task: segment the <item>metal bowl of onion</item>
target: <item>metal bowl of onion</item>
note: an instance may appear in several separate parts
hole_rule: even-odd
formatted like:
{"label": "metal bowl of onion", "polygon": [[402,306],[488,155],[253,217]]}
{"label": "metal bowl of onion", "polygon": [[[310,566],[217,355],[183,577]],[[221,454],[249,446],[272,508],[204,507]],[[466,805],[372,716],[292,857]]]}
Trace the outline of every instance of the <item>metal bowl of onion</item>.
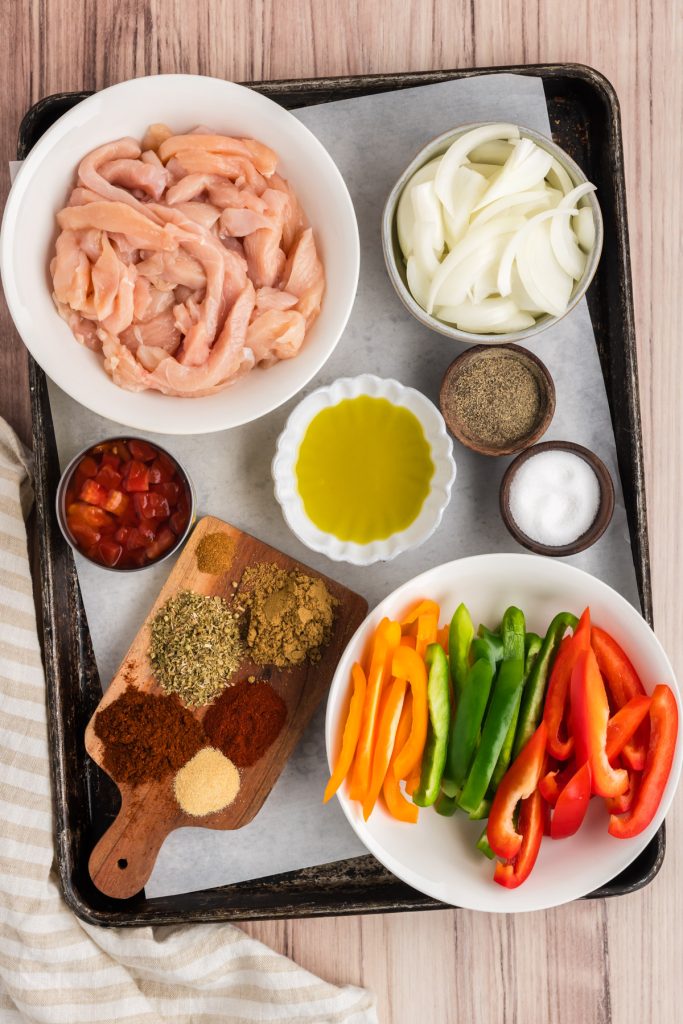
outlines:
{"label": "metal bowl of onion", "polygon": [[566,316],[585,294],[595,274],[603,245],[603,220],[594,189],[578,165],[552,140],[533,130],[512,124],[481,123],[464,125],[440,135],[421,149],[403,172],[387,197],[382,220],[382,238],[385,263],[393,286],[408,311],[424,326],[463,343],[494,344],[530,339]]}

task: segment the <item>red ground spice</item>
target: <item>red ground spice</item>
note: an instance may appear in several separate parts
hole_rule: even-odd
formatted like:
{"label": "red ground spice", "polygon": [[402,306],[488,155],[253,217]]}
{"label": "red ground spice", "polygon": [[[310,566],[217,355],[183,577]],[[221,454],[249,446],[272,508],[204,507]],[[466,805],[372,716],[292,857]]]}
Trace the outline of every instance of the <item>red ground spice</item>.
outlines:
{"label": "red ground spice", "polygon": [[270,685],[263,681],[252,683],[244,681],[227,688],[209,708],[203,722],[204,730],[210,741],[238,767],[249,767],[259,760],[278,736],[286,719],[287,713],[286,704]]}

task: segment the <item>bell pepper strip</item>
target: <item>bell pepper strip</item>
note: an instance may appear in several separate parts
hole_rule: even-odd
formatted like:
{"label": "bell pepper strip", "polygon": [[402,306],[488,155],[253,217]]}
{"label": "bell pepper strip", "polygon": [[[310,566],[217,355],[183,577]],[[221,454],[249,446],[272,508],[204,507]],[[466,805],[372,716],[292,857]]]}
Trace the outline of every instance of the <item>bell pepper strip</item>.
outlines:
{"label": "bell pepper strip", "polygon": [[[609,798],[605,798],[605,804],[610,815],[617,815],[624,814],[630,810],[633,805],[637,790],[639,774],[627,768],[629,779],[629,787],[624,793],[616,797]],[[622,766],[620,762],[620,758],[616,757],[613,763],[615,767]]]}
{"label": "bell pepper strip", "polygon": [[578,619],[572,614],[565,611],[555,616],[551,622],[522,693],[521,704],[512,755],[515,759],[536,730],[542,715],[547,683],[554,659],[562,639],[567,629],[576,629]]}
{"label": "bell pepper strip", "polygon": [[353,693],[351,697],[343,733],[341,747],[334,769],[326,787],[323,799],[324,803],[328,802],[337,791],[345,778],[352,764],[356,749],[361,728],[367,684],[365,674],[360,664],[355,663],[352,668]]}
{"label": "bell pepper strip", "polygon": [[378,718],[378,728],[374,747],[370,782],[363,803],[363,817],[367,821],[374,807],[380,792],[390,763],[406,691],[407,684],[404,679],[395,679],[385,689],[382,696]]}
{"label": "bell pepper strip", "polygon": [[393,771],[393,763],[407,740],[410,732],[412,715],[412,695],[407,691],[403,704],[394,742],[394,746],[389,766],[385,775],[382,790],[383,799],[389,814],[397,820],[412,824],[417,823],[419,812],[417,806],[407,799],[401,790],[400,783],[395,777]]}
{"label": "bell pepper strip", "polygon": [[474,636],[474,626],[469,612],[466,606],[461,603],[453,615],[449,630],[449,653],[450,671],[456,707],[464,689],[469,667],[469,658],[470,646]]}
{"label": "bell pepper strip", "polygon": [[[523,686],[519,691],[509,728],[490,783],[490,793],[495,793],[510,764],[521,704]],[[525,638],[525,663],[523,687],[526,683],[542,645],[542,639],[535,634],[528,634]],[[527,639],[528,635],[532,637],[527,645]]]}
{"label": "bell pepper strip", "polygon": [[391,675],[391,662],[394,652],[398,647],[401,637],[399,624],[384,617],[380,623],[375,633],[367,679],[367,690],[362,725],[350,778],[349,793],[350,798],[363,802],[370,782],[373,749],[377,727],[377,715],[382,688]]}
{"label": "bell pepper strip", "polygon": [[[561,642],[550,673],[543,713],[543,717],[548,729],[548,754],[560,761],[568,760],[573,750],[574,740],[569,731],[568,717],[570,681],[573,668],[580,653],[589,649],[591,634],[590,610],[586,607],[572,636],[565,636]],[[564,730],[565,738],[560,735]]]}
{"label": "bell pepper strip", "polygon": [[[470,660],[472,665],[477,661],[482,659],[490,663],[492,671],[492,675],[495,675],[500,659],[496,654],[496,650],[489,640],[475,635],[470,647]],[[466,678],[465,689],[467,686],[467,680]]]}
{"label": "bell pepper strip", "polygon": [[585,818],[591,795],[591,771],[589,762],[585,762],[575,773],[562,789],[555,804],[550,827],[550,834],[552,839],[560,839],[568,837],[576,833]]}
{"label": "bell pepper strip", "polygon": [[624,769],[615,769],[610,765],[606,749],[606,741],[609,716],[609,706],[606,691],[594,652],[591,648],[580,653],[573,670],[570,685],[571,710],[570,714],[571,726],[575,742],[576,765],[580,767],[587,761],[590,765],[592,792],[602,797],[613,797],[624,793],[628,786],[628,775]]}
{"label": "bell pepper strip", "polygon": [[638,783],[635,800],[630,810],[623,816],[611,815],[608,831],[611,835],[622,839],[631,838],[640,834],[653,820],[662,798],[672,767],[678,731],[678,706],[672,690],[665,684],[656,685],[652,697],[649,715],[650,735],[645,766]]}
{"label": "bell pepper strip", "polygon": [[503,640],[500,634],[490,630],[484,625],[480,623],[477,633],[478,637],[488,642],[494,651],[496,663],[500,663],[503,659],[504,649]]}
{"label": "bell pepper strip", "polygon": [[425,661],[428,671],[427,696],[429,714],[428,735],[422,759],[420,784],[413,794],[413,802],[422,807],[433,805],[439,795],[446,759],[451,718],[451,706],[449,668],[447,656],[440,644],[433,642],[426,648]]}
{"label": "bell pepper strip", "polygon": [[448,796],[445,792],[441,791],[434,805],[435,811],[442,816],[449,817],[453,816],[457,808],[457,798]]}
{"label": "bell pepper strip", "polygon": [[477,809],[473,812],[469,814],[469,820],[482,820],[488,818],[492,805],[492,801],[488,798],[484,798]]}
{"label": "bell pepper strip", "polygon": [[402,629],[410,626],[417,622],[420,616],[427,614],[435,616],[438,619],[440,615],[440,608],[438,604],[431,600],[424,600],[417,603],[411,611],[406,614],[401,622]]}
{"label": "bell pepper strip", "polygon": [[525,620],[523,612],[514,606],[510,606],[504,613],[501,625],[501,634],[503,642],[503,657],[507,660],[519,659],[525,661]]}
{"label": "bell pepper strip", "polygon": [[537,788],[529,797],[522,801],[519,817],[518,828],[523,840],[517,854],[511,863],[496,862],[494,881],[506,888],[516,888],[528,878],[536,862],[544,831],[546,817],[543,799]]}
{"label": "bell pepper strip", "polygon": [[437,641],[443,649],[445,654],[448,655],[449,649],[449,636],[450,628],[448,624],[438,629],[437,636]]}
{"label": "bell pepper strip", "polygon": [[417,623],[417,628],[415,648],[418,655],[424,658],[429,645],[437,642],[438,630],[438,616],[431,613],[426,613],[419,616]]}
{"label": "bell pepper strip", "polygon": [[410,734],[393,764],[393,772],[396,779],[407,779],[415,769],[419,769],[427,736],[428,725],[427,672],[424,661],[415,650],[408,647],[400,646],[394,651],[391,669],[393,676],[406,679],[410,687],[412,695],[412,717]]}
{"label": "bell pepper strip", "polygon": [[487,828],[484,828],[476,844],[476,848],[486,857],[491,860],[495,859],[495,855],[488,842],[487,833]]}
{"label": "bell pepper strip", "polygon": [[420,782],[421,772],[420,764],[418,763],[416,767],[412,769],[405,779],[405,790],[408,796],[412,797]]}
{"label": "bell pepper strip", "polygon": [[573,758],[561,768],[557,767],[545,773],[539,780],[539,789],[545,802],[551,808],[555,806],[560,794],[571,778],[575,775],[577,768],[576,764]]}
{"label": "bell pepper strip", "polygon": [[489,844],[496,855],[508,861],[517,855],[522,845],[523,837],[514,827],[514,814],[519,802],[531,796],[536,790],[544,767],[546,755],[547,728],[542,721],[537,730],[507,771],[495,794],[488,819],[487,834]]}
{"label": "bell pepper strip", "polygon": [[[618,643],[606,631],[594,626],[591,632],[591,643],[613,705],[617,710],[622,708],[632,697],[645,694],[645,689],[633,665]],[[648,722],[644,720],[633,738],[627,741],[623,749],[623,759],[627,767],[637,771],[642,771],[645,765],[649,739]]]}
{"label": "bell pepper strip", "polygon": [[452,722],[448,746],[446,764],[441,784],[446,794],[452,797],[460,794],[466,780],[468,771],[476,750],[493,680],[494,670],[493,664],[485,657],[474,662],[468,673],[462,695]]}
{"label": "bell pepper strip", "polygon": [[514,710],[518,692],[523,684],[524,665],[521,658],[502,662],[495,681],[479,744],[459,801],[459,806],[469,814],[475,812],[485,796],[506,736]]}
{"label": "bell pepper strip", "polygon": [[648,714],[652,699],[644,695],[637,695],[632,698],[609,719],[607,731],[607,739],[606,743],[607,755],[610,762],[621,753],[627,743],[638,729],[641,723]]}

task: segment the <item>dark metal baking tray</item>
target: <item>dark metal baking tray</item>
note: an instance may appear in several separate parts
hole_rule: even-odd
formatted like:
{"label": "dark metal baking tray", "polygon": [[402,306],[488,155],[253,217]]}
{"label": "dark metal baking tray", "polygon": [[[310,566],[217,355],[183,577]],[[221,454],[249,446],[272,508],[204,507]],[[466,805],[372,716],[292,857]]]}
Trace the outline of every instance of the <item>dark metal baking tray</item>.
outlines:
{"label": "dark metal baking tray", "polygon": [[[198,892],[148,900],[143,892],[128,901],[114,901],[94,889],[87,872],[88,853],[114,817],[119,802],[114,784],[86,757],[83,742],[84,729],[102,694],[72,555],[58,530],[53,509],[59,469],[45,376],[32,359],[30,365],[43,614],[43,633],[56,820],[56,850],[61,882],[67,902],[80,917],[97,924],[132,925],[420,910],[443,906],[399,881],[370,856]],[[542,78],[555,142],[564,147],[598,186],[605,227],[604,253],[588,299],[611,411],[643,616],[652,623],[652,611],[642,448],[619,102],[610,83],[596,71],[580,65],[538,65],[498,68],[300,80],[252,84],[254,88],[289,108],[497,72],[521,73]],[[646,849],[623,873],[587,898],[623,895],[649,884],[658,872],[666,850],[663,825]],[[24,157],[49,125],[88,93],[63,93],[42,99],[27,112],[19,129],[18,158]]]}

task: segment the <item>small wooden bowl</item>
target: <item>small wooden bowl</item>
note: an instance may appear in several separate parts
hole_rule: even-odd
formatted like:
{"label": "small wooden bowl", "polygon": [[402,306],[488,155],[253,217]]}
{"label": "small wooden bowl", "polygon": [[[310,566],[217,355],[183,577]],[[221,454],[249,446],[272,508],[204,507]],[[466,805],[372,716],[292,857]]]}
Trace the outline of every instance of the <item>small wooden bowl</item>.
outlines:
{"label": "small wooden bowl", "polygon": [[[556,394],[553,380],[545,365],[533,353],[518,345],[512,343],[501,345],[478,345],[470,348],[454,360],[445,372],[440,389],[439,403],[442,414],[450,431],[461,444],[480,454],[495,457],[514,454],[534,444],[547,430],[554,415],[556,403]],[[500,357],[501,353],[523,364],[534,376],[539,387],[540,401],[539,413],[535,426],[529,433],[510,444],[499,447],[493,447],[467,434],[448,398],[450,390],[465,369],[476,360]]]}
{"label": "small wooden bowl", "polygon": [[[509,532],[520,544],[535,553],[553,557],[573,555],[588,548],[600,538],[607,528],[613,515],[615,498],[613,481],[607,467],[597,455],[588,449],[575,443],[566,441],[550,441],[530,447],[516,457],[508,467],[502,479],[500,490],[500,509],[503,520]],[[533,540],[521,530],[512,516],[510,509],[510,490],[515,474],[523,463],[538,454],[552,450],[570,452],[580,457],[592,467],[598,479],[600,490],[600,506],[591,527],[571,543],[559,546],[545,545]]]}

